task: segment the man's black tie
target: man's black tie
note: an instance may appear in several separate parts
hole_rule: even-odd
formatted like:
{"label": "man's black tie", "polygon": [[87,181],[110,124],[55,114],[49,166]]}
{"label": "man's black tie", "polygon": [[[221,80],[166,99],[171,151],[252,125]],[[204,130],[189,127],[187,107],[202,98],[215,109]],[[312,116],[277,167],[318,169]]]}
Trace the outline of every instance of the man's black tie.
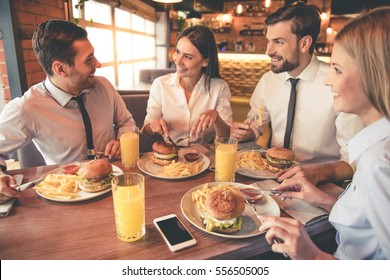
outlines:
{"label": "man's black tie", "polygon": [[287,122],[285,134],[284,139],[284,148],[285,148],[289,149],[290,147],[291,134],[294,120],[295,109],[296,101],[296,94],[297,96],[296,86],[299,80],[300,79],[296,79],[290,78],[289,80],[291,84],[291,88],[287,117]]}
{"label": "man's black tie", "polygon": [[84,124],[86,137],[87,145],[87,155],[88,159],[94,159],[95,157],[92,129],[91,122],[87,111],[85,107],[83,98],[83,94],[80,95],[71,99],[75,100],[79,104],[78,105],[80,112],[81,112]]}

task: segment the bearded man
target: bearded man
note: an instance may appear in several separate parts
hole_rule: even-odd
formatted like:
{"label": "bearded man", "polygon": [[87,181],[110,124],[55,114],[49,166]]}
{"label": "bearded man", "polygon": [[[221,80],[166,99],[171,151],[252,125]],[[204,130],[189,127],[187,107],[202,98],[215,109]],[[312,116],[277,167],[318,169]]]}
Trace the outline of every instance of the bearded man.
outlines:
{"label": "bearded man", "polygon": [[[271,59],[271,70],[264,74],[257,85],[250,100],[251,109],[248,114],[248,118],[242,123],[234,122],[231,129],[231,136],[243,141],[253,140],[261,136],[265,127],[270,121],[272,134],[269,142],[271,147],[279,147],[283,146],[294,151],[297,160],[302,165],[286,175],[278,174],[281,180],[298,174],[302,175],[303,166],[315,163],[331,163],[331,168],[327,164],[328,173],[317,170],[306,174],[314,183],[325,180],[341,180],[352,177],[353,170],[348,163],[347,154],[347,141],[364,127],[357,116],[336,112],[333,107],[333,95],[330,88],[324,84],[324,80],[330,68],[328,64],[318,60],[314,52],[315,45],[320,29],[321,21],[319,8],[312,5],[305,5],[302,1],[294,4],[284,6],[266,18],[265,23],[267,28],[266,37],[268,41],[266,53]],[[262,112],[262,123],[252,121],[259,111],[260,107]],[[295,96],[292,116],[288,112],[291,105],[293,91]],[[288,130],[288,124],[291,120],[292,124]]]}

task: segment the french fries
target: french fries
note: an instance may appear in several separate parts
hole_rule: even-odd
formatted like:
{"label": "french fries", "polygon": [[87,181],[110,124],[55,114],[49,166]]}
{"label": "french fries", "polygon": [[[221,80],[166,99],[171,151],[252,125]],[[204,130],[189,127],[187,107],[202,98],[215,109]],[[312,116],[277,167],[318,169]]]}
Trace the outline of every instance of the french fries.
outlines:
{"label": "french fries", "polygon": [[255,151],[250,151],[246,152],[243,152],[239,155],[237,160],[237,164],[239,168],[249,168],[261,171],[268,169],[268,165],[265,159],[263,159],[259,153]]}
{"label": "french fries", "polygon": [[78,192],[80,191],[78,184],[79,176],[75,175],[50,174],[49,174],[48,174],[43,181],[33,188],[37,191],[37,192],[45,196],[58,199],[69,200],[79,196]]}
{"label": "french fries", "polygon": [[234,192],[239,193],[239,188],[233,186],[227,185],[222,185],[222,183],[215,187],[211,187],[207,182],[206,184],[204,184],[203,188],[193,192],[191,197],[193,203],[196,203],[196,207],[199,209],[204,209],[205,207],[205,202],[207,195],[215,191],[222,190],[230,190]]}
{"label": "french fries", "polygon": [[204,163],[202,162],[193,162],[189,163],[185,162],[179,162],[173,161],[172,163],[166,166],[163,166],[162,170],[158,172],[160,174],[167,177],[178,177],[189,176],[198,173],[201,169]]}

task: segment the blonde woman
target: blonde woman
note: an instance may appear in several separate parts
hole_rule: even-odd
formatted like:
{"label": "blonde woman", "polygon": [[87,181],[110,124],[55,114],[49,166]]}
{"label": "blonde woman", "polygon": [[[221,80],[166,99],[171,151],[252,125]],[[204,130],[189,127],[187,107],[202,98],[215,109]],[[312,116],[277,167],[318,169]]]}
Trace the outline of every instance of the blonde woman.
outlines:
{"label": "blonde woman", "polygon": [[276,189],[285,190],[283,197],[302,199],[330,211],[329,222],[337,229],[336,240],[338,247],[334,255],[330,255],[318,249],[310,239],[303,227],[298,221],[286,218],[263,217],[264,223],[259,230],[267,230],[266,239],[271,245],[273,238],[280,238],[285,242],[272,245],[272,251],[287,254],[293,259],[390,259],[390,225],[388,217],[390,210],[390,66],[390,25],[390,7],[375,9],[350,23],[341,30],[336,37],[332,55],[331,70],[325,81],[331,88],[334,95],[334,108],[338,111],[357,114],[364,122],[365,128],[349,142],[349,159],[356,162],[357,168],[351,183],[337,201],[317,188],[304,177],[287,179]]}

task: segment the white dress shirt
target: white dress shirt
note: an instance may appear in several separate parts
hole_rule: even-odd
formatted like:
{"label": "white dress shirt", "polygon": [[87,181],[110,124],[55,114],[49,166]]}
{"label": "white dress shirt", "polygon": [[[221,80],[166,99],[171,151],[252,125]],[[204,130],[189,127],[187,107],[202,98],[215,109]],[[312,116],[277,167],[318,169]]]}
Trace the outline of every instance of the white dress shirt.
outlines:
{"label": "white dress shirt", "polygon": [[[355,115],[335,112],[333,106],[333,96],[329,87],[323,83],[329,70],[329,65],[319,61],[314,54],[311,61],[304,71],[296,78],[300,79],[297,85],[297,96],[294,122],[292,132],[291,149],[295,152],[297,161],[303,163],[322,163],[342,159],[347,160],[347,141],[363,128],[363,122]],[[256,87],[250,101],[251,109],[247,117],[253,117],[257,115],[259,106],[263,105],[264,110],[263,117],[264,124],[271,121],[272,129],[272,135],[271,146],[282,147],[285,133],[291,86],[287,72],[276,74],[270,71],[263,75]],[[257,137],[261,134],[262,129],[254,121],[251,126]]]}
{"label": "white dress shirt", "polygon": [[336,238],[338,246],[335,256],[340,259],[390,259],[390,223],[389,219],[390,207],[390,120],[383,118],[365,128],[352,139],[349,143],[350,160],[357,162],[357,169],[354,175],[351,183],[338,200],[330,213],[329,220],[337,231]]}
{"label": "white dress shirt", "polygon": [[[217,110],[220,116],[228,125],[232,125],[232,112],[230,104],[231,93],[227,83],[223,80],[216,78],[211,79],[210,91],[206,89],[205,84],[206,75],[204,74],[194,87],[188,105],[184,91],[175,72],[155,79],[151,87],[150,92],[144,126],[154,120],[162,118],[167,121],[169,130],[169,136],[175,141],[179,138],[189,135],[192,124],[198,119],[201,114],[208,110]],[[214,128],[210,127],[196,139],[194,134],[192,138],[179,143],[183,146],[197,144],[205,144],[213,141],[216,134]]]}
{"label": "white dress shirt", "polygon": [[[15,151],[33,141],[38,149],[42,154],[47,164],[57,164],[75,161],[85,160],[87,147],[84,123],[76,101],[70,99],[74,96],[61,90],[51,83],[50,79],[46,78],[44,82],[34,85],[21,97],[13,99],[4,108],[0,116],[0,165],[5,165],[5,159],[10,158]],[[125,125],[135,124],[123,100],[108,80],[102,77],[96,77],[96,85],[94,89],[84,90],[84,101],[92,126],[95,150],[104,152],[106,144],[111,140],[116,140],[115,129]]]}

